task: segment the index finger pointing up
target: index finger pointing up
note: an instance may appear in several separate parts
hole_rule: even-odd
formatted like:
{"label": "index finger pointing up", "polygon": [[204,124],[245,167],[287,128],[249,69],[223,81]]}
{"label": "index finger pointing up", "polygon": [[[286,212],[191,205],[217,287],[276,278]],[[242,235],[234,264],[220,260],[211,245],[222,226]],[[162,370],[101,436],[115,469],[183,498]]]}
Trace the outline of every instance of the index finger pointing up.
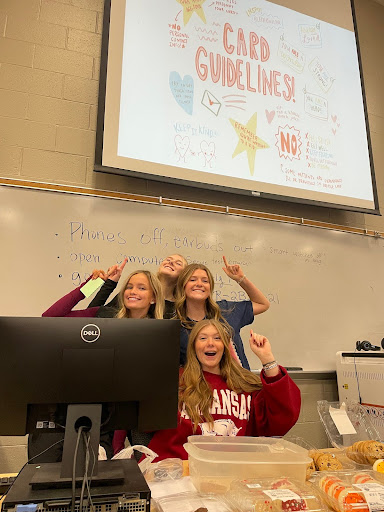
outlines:
{"label": "index finger pointing up", "polygon": [[228,264],[225,256],[223,254],[223,260],[226,267],[228,268],[229,265]]}

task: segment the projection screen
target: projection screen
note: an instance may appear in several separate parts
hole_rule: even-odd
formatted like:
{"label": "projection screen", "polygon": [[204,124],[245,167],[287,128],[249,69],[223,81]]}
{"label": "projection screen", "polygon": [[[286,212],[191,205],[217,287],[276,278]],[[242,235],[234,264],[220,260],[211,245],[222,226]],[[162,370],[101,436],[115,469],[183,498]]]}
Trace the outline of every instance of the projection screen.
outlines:
{"label": "projection screen", "polygon": [[361,75],[353,9],[349,0],[326,0],[319,2],[303,0],[141,0],[109,0],[105,3],[95,170],[129,175],[239,193],[321,205],[378,214],[378,207],[366,109]]}

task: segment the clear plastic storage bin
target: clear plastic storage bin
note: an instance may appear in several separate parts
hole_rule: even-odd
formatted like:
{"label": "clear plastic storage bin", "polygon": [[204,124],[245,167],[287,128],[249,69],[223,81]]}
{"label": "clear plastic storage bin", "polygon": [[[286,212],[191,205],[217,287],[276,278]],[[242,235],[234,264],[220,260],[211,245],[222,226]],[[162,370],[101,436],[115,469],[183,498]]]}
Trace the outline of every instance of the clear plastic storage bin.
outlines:
{"label": "clear plastic storage bin", "polygon": [[[384,445],[377,430],[372,423],[363,407],[358,402],[348,402],[344,403],[336,402],[329,402],[324,400],[317,403],[319,415],[331,444],[338,449],[345,451],[346,456],[357,464],[357,467],[370,466],[378,459],[384,458]],[[355,433],[347,434],[341,434],[334,421],[330,413],[330,407],[337,410],[343,407],[351,423],[355,430]]]}
{"label": "clear plastic storage bin", "polygon": [[184,447],[189,457],[189,469],[192,482],[200,492],[207,492],[218,493],[227,491],[230,484],[234,479],[272,477],[279,477],[283,475],[304,482],[306,478],[306,465],[311,462],[305,449],[283,439],[258,437],[232,437],[210,436],[190,436]]}
{"label": "clear plastic storage bin", "polygon": [[327,505],[337,512],[379,512],[384,511],[384,487],[383,482],[375,477],[373,471],[366,471],[338,472],[330,472],[316,475],[314,484],[316,488]]}
{"label": "clear plastic storage bin", "polygon": [[280,478],[276,479],[252,479],[236,480],[231,483],[230,489],[225,496],[228,501],[234,509],[243,512],[290,512],[301,511],[316,512],[325,511],[326,509],[312,487],[288,478]]}

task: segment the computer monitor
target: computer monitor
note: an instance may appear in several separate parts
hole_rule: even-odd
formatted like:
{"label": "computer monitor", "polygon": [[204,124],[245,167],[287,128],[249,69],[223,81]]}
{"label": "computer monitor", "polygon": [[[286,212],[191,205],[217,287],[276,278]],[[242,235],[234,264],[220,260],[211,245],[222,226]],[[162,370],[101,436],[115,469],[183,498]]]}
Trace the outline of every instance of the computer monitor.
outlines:
{"label": "computer monitor", "polygon": [[34,318],[0,317],[0,359],[2,363],[0,374],[0,435],[24,435],[33,431],[52,432],[56,430],[54,412],[65,404],[102,404],[105,412],[104,429],[126,429],[137,427],[141,432],[176,427],[177,421],[180,328],[180,322],[175,320],[93,318]]}

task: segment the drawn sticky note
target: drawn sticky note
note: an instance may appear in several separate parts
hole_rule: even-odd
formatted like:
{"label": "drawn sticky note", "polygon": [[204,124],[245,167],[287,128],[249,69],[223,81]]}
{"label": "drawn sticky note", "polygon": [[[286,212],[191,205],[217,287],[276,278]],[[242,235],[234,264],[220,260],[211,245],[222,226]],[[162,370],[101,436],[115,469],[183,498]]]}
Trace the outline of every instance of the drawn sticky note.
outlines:
{"label": "drawn sticky note", "polygon": [[176,101],[183,109],[188,114],[192,115],[193,109],[194,85],[193,78],[189,75],[185,75],[183,80],[177,71],[172,71],[169,76],[169,83],[171,91]]}
{"label": "drawn sticky note", "polygon": [[313,94],[305,91],[304,94],[304,104],[305,112],[311,116],[321,119],[326,120],[328,119],[328,101],[324,98],[318,95]]}
{"label": "drawn sticky note", "polygon": [[280,60],[288,65],[296,71],[301,73],[303,71],[305,64],[305,55],[299,50],[293,46],[281,36],[279,41],[278,52],[278,56]]}
{"label": "drawn sticky note", "polygon": [[298,25],[299,34],[301,42],[305,47],[320,48],[322,45],[321,33],[320,28],[320,24],[313,25],[305,24]]}
{"label": "drawn sticky note", "polygon": [[321,88],[324,92],[328,92],[334,82],[334,78],[332,78],[327,69],[321,63],[316,56],[310,63],[308,67],[315,79],[317,83]]}
{"label": "drawn sticky note", "polygon": [[100,278],[89,280],[80,290],[84,295],[87,298],[91,296],[103,283],[104,285],[104,280],[99,277]]}
{"label": "drawn sticky note", "polygon": [[345,402],[344,404],[343,402],[339,409],[334,408],[330,405],[329,410],[330,415],[333,420],[338,431],[340,435],[355,434],[357,433],[347,414]]}

